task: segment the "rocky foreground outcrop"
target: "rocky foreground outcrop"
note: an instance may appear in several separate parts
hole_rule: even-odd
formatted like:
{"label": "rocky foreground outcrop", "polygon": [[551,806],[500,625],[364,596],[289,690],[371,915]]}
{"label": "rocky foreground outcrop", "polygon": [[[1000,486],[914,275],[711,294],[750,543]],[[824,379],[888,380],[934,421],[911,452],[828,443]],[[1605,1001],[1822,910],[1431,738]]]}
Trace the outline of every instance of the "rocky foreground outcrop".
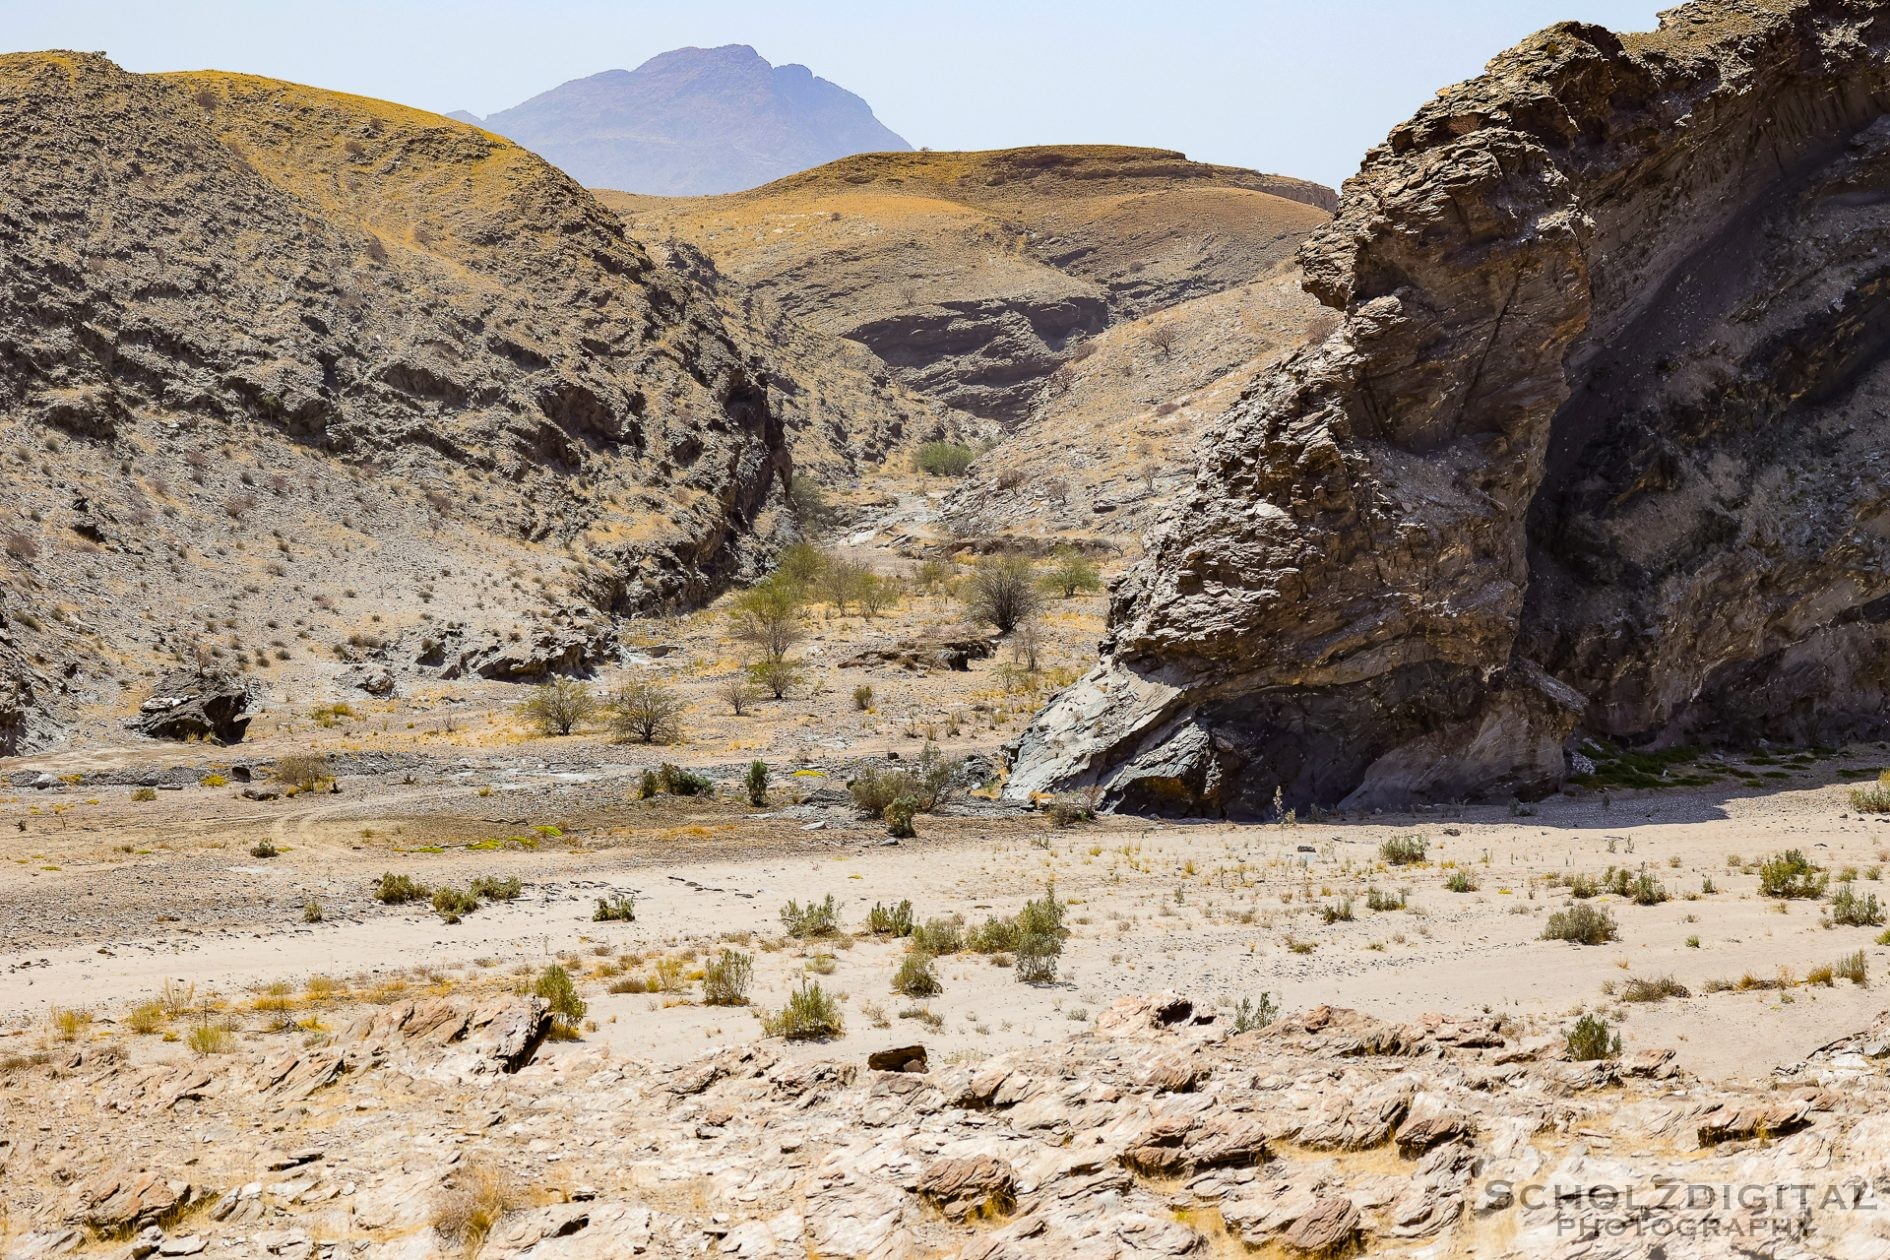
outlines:
{"label": "rocky foreground outcrop", "polygon": [[981,1260],[1210,1256],[1251,1248],[1286,1257],[1411,1254],[1581,1258],[1871,1255],[1886,1244],[1872,1176],[1887,1151],[1884,1023],[1748,1086],[1707,1085],[1676,1070],[1666,1050],[1574,1063],[1553,1043],[1521,1042],[1498,1018],[1428,1016],[1404,1025],[1324,1006],[1245,1033],[1176,993],[1120,999],[1090,1029],[1050,1046],[942,1068],[911,1045],[876,1060],[852,1039],[805,1054],[775,1044],[729,1044],[694,1062],[658,1067],[580,1045],[546,1046],[549,1013],[537,999],[401,1001],[367,1011],[333,1034],[255,1033],[230,1052],[188,1059],[150,1038],[95,1041],[0,1061],[0,1255],[16,1260],[67,1254],[98,1242],[130,1255],[603,1257],[705,1255],[751,1258],[939,1256]]}
{"label": "rocky foreground outcrop", "polygon": [[1573,741],[1593,735],[1634,745],[1757,740],[1824,742],[1884,733],[1890,682],[1890,388],[1886,202],[1890,185],[1890,8],[1865,0],[1700,0],[1667,13],[1657,34],[1628,37],[1570,22],[1536,35],[1399,126],[1346,186],[1338,215],[1301,249],[1309,290],[1345,317],[1334,335],[1256,383],[1205,442],[1197,481],[1116,592],[1101,665],[1042,714],[1016,747],[1011,792],[1100,783],[1118,808],[1256,816],[1283,807],[1543,793],[1563,782]]}

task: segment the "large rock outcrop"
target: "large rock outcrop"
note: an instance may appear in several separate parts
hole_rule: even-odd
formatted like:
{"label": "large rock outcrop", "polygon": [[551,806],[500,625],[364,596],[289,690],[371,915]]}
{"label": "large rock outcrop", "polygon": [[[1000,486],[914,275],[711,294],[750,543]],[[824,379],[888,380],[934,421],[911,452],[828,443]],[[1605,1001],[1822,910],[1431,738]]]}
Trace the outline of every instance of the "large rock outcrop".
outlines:
{"label": "large rock outcrop", "polygon": [[1883,732],[1890,679],[1890,421],[1890,263],[1890,8],[1863,0],[1701,0],[1665,14],[1657,34],[1626,37],[1572,22],[1536,35],[1399,126],[1346,186],[1338,216],[1301,249],[1309,289],[1344,318],[1335,334],[1256,383],[1204,446],[1198,478],[1116,593],[1102,664],[1043,713],[1016,747],[1011,792],[1097,783],[1120,808],[1257,815],[1273,807],[1542,792],[1564,779],[1568,741],[1582,733],[1638,744],[1757,739],[1812,741]]}

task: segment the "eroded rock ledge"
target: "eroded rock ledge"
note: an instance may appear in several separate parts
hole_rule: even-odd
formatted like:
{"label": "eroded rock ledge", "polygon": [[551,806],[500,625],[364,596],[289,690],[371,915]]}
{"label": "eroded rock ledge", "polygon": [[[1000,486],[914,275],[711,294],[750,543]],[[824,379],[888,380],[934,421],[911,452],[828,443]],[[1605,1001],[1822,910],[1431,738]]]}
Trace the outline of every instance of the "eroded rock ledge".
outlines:
{"label": "eroded rock ledge", "polygon": [[1863,0],[1700,0],[1667,13],[1657,34],[1623,37],[1583,23],[1552,27],[1495,60],[1484,77],[1445,92],[1368,155],[1333,221],[1301,249],[1310,290],[1345,317],[1336,334],[1253,386],[1206,445],[1195,489],[1168,515],[1115,595],[1102,663],[1040,716],[1016,747],[1011,792],[1100,784],[1116,807],[1168,813],[1264,814],[1276,804],[1368,804],[1553,790],[1579,733],[1639,744],[1767,738],[1816,742],[1883,733],[1890,676],[1890,503],[1885,461],[1890,226],[1880,210],[1890,194],[1890,10]]}

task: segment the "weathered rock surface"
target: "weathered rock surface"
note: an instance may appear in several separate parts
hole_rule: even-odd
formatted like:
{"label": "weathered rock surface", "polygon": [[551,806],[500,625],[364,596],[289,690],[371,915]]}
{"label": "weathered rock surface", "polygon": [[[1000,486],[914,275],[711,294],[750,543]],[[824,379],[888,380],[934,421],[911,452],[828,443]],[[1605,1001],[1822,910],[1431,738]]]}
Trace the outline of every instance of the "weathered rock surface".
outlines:
{"label": "weathered rock surface", "polygon": [[[762,1045],[730,1044],[688,1064],[656,1068],[579,1043],[541,1046],[544,1003],[497,993],[491,999],[428,998],[366,1008],[331,1038],[250,1032],[228,1054],[172,1063],[156,1037],[86,1045],[10,1062],[0,1087],[0,1256],[13,1260],[63,1254],[90,1240],[111,1240],[113,1254],[317,1257],[345,1237],[353,1254],[382,1258],[463,1255],[436,1227],[464,1187],[487,1185],[503,1205],[479,1255],[506,1258],[720,1255],[763,1258],[935,1256],[985,1260],[1201,1256],[1243,1246],[1293,1256],[1433,1254],[1638,1260],[1664,1239],[1714,1240],[1681,1256],[1732,1257],[1755,1236],[1778,1241],[1779,1256],[1874,1255],[1883,1245],[1868,1176],[1890,1150],[1890,1082],[1865,1051],[1877,1030],[1831,1045],[1751,1086],[1714,1086],[1677,1073],[1663,1082],[1532,1057],[1488,1017],[1388,1023],[1356,1011],[1317,1008],[1240,1035],[1181,994],[1121,1001],[1109,1027],[927,1075],[873,1071]],[[1304,1139],[1335,1117],[1373,1117],[1328,1151]],[[1792,1187],[1757,1208],[1749,1196],[1669,1192],[1701,1186]],[[1199,1065],[1193,1093],[1173,1094],[1155,1083],[1178,1060]],[[1415,1099],[1394,1137],[1386,1099]]]}
{"label": "weathered rock surface", "polygon": [[1890,459],[1884,454],[1890,290],[1883,269],[1890,154],[1890,10],[1866,0],[1698,0],[1667,13],[1658,34],[1626,37],[1572,22],[1536,35],[1399,126],[1346,186],[1338,215],[1301,249],[1309,290],[1344,316],[1336,333],[1257,382],[1205,443],[1197,481],[1116,591],[1102,665],[1057,700],[1017,744],[1011,792],[1096,783],[1123,809],[1255,816],[1286,807],[1541,793],[1564,781],[1569,740],[1579,733],[1637,744],[1754,739],[1828,742],[1885,731],[1890,679]]}
{"label": "weathered rock surface", "polygon": [[141,703],[139,715],[128,723],[129,728],[147,737],[175,740],[202,740],[226,744],[241,742],[253,715],[250,711],[251,690],[245,681],[219,672],[200,670],[176,670],[160,678],[151,696]]}

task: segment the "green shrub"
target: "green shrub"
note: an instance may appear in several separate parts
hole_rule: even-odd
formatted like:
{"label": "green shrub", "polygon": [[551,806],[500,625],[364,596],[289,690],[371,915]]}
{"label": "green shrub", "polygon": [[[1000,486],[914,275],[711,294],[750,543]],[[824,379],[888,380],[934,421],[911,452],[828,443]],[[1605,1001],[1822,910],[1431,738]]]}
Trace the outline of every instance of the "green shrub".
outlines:
{"label": "green shrub", "polygon": [[1446,889],[1453,893],[1468,893],[1477,891],[1478,885],[1469,871],[1462,869],[1453,869],[1446,879]]}
{"label": "green shrub", "polygon": [[263,859],[273,858],[279,855],[279,849],[270,838],[266,837],[257,841],[249,851],[252,857]]}
{"label": "green shrub", "polygon": [[534,688],[518,706],[519,715],[545,735],[569,735],[576,726],[599,711],[600,704],[586,684],[573,678],[554,678]]}
{"label": "green shrub", "polygon": [[1859,950],[1839,960],[1832,969],[1835,977],[1850,980],[1855,986],[1868,987],[1868,973],[1867,960],[1863,951]]}
{"label": "green shrub", "polygon": [[1877,896],[1873,893],[1859,895],[1848,882],[1841,885],[1831,899],[1828,909],[1829,922],[1837,926],[1881,926],[1884,922],[1884,915]]}
{"label": "green shrub", "polygon": [[508,901],[517,899],[522,894],[522,883],[518,877],[504,877],[488,876],[475,877],[469,885],[469,891],[472,896],[483,900]]}
{"label": "green shrub", "polygon": [[457,889],[443,885],[433,893],[431,902],[433,909],[449,923],[457,923],[463,916],[477,910],[480,900],[470,891]]}
{"label": "green shrub", "polygon": [[158,795],[156,789],[151,787],[141,787],[134,790],[130,799],[135,802],[151,802],[156,800]]}
{"label": "green shrub", "polygon": [[1368,887],[1366,901],[1368,909],[1377,912],[1385,912],[1407,908],[1408,892],[1402,889],[1395,897],[1374,887]]}
{"label": "green shrub", "polygon": [[1567,941],[1590,946],[1618,940],[1618,926],[1611,913],[1604,908],[1584,902],[1574,904],[1550,915],[1541,935],[1541,939]]}
{"label": "green shrub", "polygon": [[1890,769],[1881,773],[1877,783],[1851,789],[1852,807],[1862,813],[1890,814]]}
{"label": "green shrub", "polygon": [[1594,1015],[1584,1015],[1564,1036],[1569,1059],[1580,1062],[1603,1060],[1618,1057],[1621,1052],[1620,1035],[1612,1033],[1607,1023]]}
{"label": "green shrub", "polygon": [[713,783],[708,777],[700,773],[684,769],[669,763],[664,763],[657,772],[656,776],[661,790],[667,794],[688,797],[713,795]]}
{"label": "green shrub", "polygon": [[935,957],[947,957],[961,952],[965,947],[965,937],[961,917],[954,916],[934,918],[912,928],[910,934],[911,948],[920,949]]}
{"label": "green shrub", "polygon": [[1380,847],[1380,856],[1388,864],[1394,866],[1413,865],[1424,861],[1427,853],[1427,842],[1422,835],[1410,833],[1395,836],[1383,842]]}
{"label": "green shrub", "polygon": [[1798,849],[1791,849],[1763,860],[1759,869],[1760,891],[1763,895],[1780,899],[1813,899],[1823,896],[1828,877]]}
{"label": "green shrub", "polygon": [[1263,992],[1257,1002],[1247,997],[1241,998],[1234,1011],[1233,1030],[1236,1034],[1267,1026],[1276,1021],[1280,1011],[1271,995]]}
{"label": "green shrub", "polygon": [[922,445],[914,452],[913,462],[916,469],[929,475],[936,476],[963,477],[976,457],[976,452],[969,446],[947,441],[933,441]]}
{"label": "green shrub", "polygon": [[655,770],[645,769],[640,776],[638,794],[639,798],[647,800],[656,797],[661,791],[661,782]]}
{"label": "green shrub", "polygon": [[904,956],[892,979],[892,988],[903,995],[922,998],[934,996],[941,992],[943,987],[934,970],[932,956],[918,949],[909,949]]}
{"label": "green shrub", "polygon": [[914,838],[916,834],[914,822],[918,809],[916,802],[909,797],[900,796],[886,806],[883,815],[889,835],[896,839]]}
{"label": "green shrub", "polygon": [[384,904],[398,905],[418,900],[424,900],[431,896],[431,890],[425,885],[417,882],[407,875],[389,872],[383,874],[375,889],[375,897]]}
{"label": "green shrub", "polygon": [[1355,918],[1353,902],[1350,897],[1344,897],[1338,902],[1325,905],[1321,909],[1323,921],[1328,925],[1338,922],[1353,922]]}
{"label": "green shrub", "polygon": [[770,780],[770,770],[766,762],[758,759],[752,761],[744,777],[744,786],[750,804],[755,807],[765,807],[768,802],[768,792]]}
{"label": "green shrub", "polygon": [[1053,884],[1048,886],[1044,898],[1027,903],[1017,917],[1017,941],[1012,953],[1016,959],[1016,979],[1028,983],[1049,983],[1055,980],[1059,959],[1068,933],[1063,924],[1065,907],[1057,900]]}
{"label": "green shrub", "polygon": [[753,972],[753,956],[725,947],[717,957],[707,962],[703,970],[702,989],[704,1004],[712,1006],[739,1006],[749,1004],[748,994]]}
{"label": "green shrub", "polygon": [[801,987],[793,993],[780,1011],[763,1016],[762,1023],[765,1034],[791,1040],[824,1040],[844,1035],[843,1019],[834,1000],[824,992],[817,981],[804,981]]}
{"label": "green shrub", "polygon": [[547,1001],[554,1019],[553,1035],[565,1038],[575,1037],[589,1006],[581,997],[571,976],[561,965],[553,963],[540,973],[533,987],[533,994]]}
{"label": "green shrub", "polygon": [[862,684],[855,687],[852,694],[852,698],[855,709],[864,712],[872,709],[875,694],[872,685]]}
{"label": "green shrub", "polygon": [[798,939],[806,939],[832,936],[838,932],[838,912],[834,896],[830,892],[821,903],[810,902],[805,905],[791,899],[780,911],[780,917],[788,936]]}
{"label": "green shrub", "polygon": [[948,801],[955,792],[961,762],[946,757],[934,744],[927,743],[913,768],[890,769],[872,765],[862,766],[848,786],[856,807],[867,817],[883,818],[888,807],[901,798],[911,800],[916,813],[932,813]]}
{"label": "green shrub", "polygon": [[876,902],[869,911],[867,918],[867,930],[874,935],[901,938],[911,936],[914,930],[914,912],[910,900],[902,900],[891,908]]}
{"label": "green shrub", "polygon": [[598,899],[593,915],[593,922],[635,922],[635,895],[617,894],[612,896]]}
{"label": "green shrub", "polygon": [[1569,891],[1572,897],[1585,900],[1599,895],[1601,888],[1599,883],[1595,877],[1584,873],[1572,877],[1569,882]]}
{"label": "green shrub", "polygon": [[975,952],[983,954],[1011,953],[1017,947],[1018,929],[1015,920],[992,916],[982,925],[972,930],[967,937],[968,947]]}
{"label": "green shrub", "polygon": [[612,696],[609,703],[611,737],[618,742],[640,742],[646,744],[672,744],[682,740],[683,718],[689,707],[677,692],[654,678],[638,677],[625,682]]}

